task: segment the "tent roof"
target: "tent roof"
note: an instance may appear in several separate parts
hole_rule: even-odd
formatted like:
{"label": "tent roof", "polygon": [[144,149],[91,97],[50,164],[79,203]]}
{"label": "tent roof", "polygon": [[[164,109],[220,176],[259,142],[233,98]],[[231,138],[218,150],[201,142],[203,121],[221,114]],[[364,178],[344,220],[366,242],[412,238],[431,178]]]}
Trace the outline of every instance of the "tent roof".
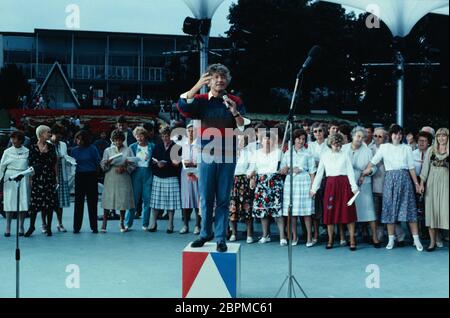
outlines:
{"label": "tent roof", "polygon": [[63,80],[65,86],[68,90],[74,102],[77,106],[78,107],[80,107],[80,104],[77,98],[71,88],[66,76],[65,75],[62,69],[60,64],[57,62],[55,62],[46,77],[43,83],[39,88],[37,92],[37,94],[41,94],[48,84],[48,83],[54,72],[58,72],[61,76]]}

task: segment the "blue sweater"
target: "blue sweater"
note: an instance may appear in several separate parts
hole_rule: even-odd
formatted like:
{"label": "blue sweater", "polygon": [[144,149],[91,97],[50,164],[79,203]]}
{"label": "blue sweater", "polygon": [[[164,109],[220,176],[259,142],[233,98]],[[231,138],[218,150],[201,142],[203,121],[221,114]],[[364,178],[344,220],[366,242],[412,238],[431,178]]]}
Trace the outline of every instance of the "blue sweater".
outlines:
{"label": "blue sweater", "polygon": [[[181,98],[178,103],[178,110],[184,117],[201,120],[200,137],[201,135],[201,149],[203,149],[214,140],[214,145],[218,145],[214,149],[214,154],[222,156],[229,155],[228,150],[225,154],[225,146],[233,144],[232,155],[235,159],[236,147],[236,138],[233,134],[233,130],[237,128],[236,121],[231,113],[225,106],[222,98],[218,98],[212,97],[210,100],[208,94],[204,94],[200,95],[195,95],[193,103],[188,103],[186,99]],[[232,95],[227,96],[237,104],[237,110],[241,115],[245,115],[245,108],[240,98]],[[213,132],[210,128],[216,128]]]}
{"label": "blue sweater", "polygon": [[76,147],[72,149],[71,154],[72,157],[75,158],[77,163],[76,172],[96,172],[101,160],[99,153],[97,149],[93,144],[88,147]]}

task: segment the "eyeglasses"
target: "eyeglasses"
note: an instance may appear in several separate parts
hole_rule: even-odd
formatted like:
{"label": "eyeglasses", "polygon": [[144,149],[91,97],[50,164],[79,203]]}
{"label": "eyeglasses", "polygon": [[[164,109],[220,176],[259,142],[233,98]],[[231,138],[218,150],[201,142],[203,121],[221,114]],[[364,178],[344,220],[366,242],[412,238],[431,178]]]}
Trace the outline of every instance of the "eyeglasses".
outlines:
{"label": "eyeglasses", "polygon": [[312,131],[315,133],[320,133],[324,131],[321,129],[316,129]]}
{"label": "eyeglasses", "polygon": [[375,138],[383,138],[383,136],[381,135],[374,135]]}

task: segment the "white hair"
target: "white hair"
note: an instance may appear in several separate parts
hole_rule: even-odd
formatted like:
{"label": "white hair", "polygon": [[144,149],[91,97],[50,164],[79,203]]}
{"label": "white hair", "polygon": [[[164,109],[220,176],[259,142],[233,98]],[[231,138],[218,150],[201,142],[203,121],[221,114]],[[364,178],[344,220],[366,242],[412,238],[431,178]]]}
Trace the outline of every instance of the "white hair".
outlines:
{"label": "white hair", "polygon": [[356,128],[355,126],[351,132],[352,139],[356,134],[356,133],[361,132],[363,135],[364,140],[366,137],[367,139],[367,132],[364,127],[360,126],[356,126]]}
{"label": "white hair", "polygon": [[38,139],[42,136],[43,133],[51,131],[50,127],[49,127],[45,125],[41,125],[37,127],[36,131],[36,135]]}

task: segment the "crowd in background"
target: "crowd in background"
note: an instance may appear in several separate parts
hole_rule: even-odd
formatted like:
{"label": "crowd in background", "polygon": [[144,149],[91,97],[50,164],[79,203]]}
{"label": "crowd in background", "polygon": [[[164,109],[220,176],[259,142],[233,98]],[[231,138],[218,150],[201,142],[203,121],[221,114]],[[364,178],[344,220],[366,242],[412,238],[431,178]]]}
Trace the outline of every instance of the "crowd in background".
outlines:
{"label": "crowd in background", "polygon": [[[348,246],[353,252],[357,247],[357,237],[379,249],[384,241],[388,249],[405,244],[406,236],[402,223],[407,224],[415,247],[419,251],[423,250],[421,240],[429,239],[428,252],[443,246],[443,241],[448,239],[448,155],[448,129],[424,127],[417,132],[405,132],[398,124],[385,128],[368,125],[352,127],[345,124],[302,121],[294,127],[292,165],[288,148],[283,142],[284,124],[268,127],[262,123],[255,124],[256,135],[238,135],[238,160],[231,197],[228,241],[240,240],[238,224],[243,222],[246,228],[245,237],[247,243],[269,243],[273,238],[270,223],[277,223],[280,246],[286,246],[290,237],[294,246],[303,241],[309,247],[313,247],[326,237],[326,249],[333,248],[335,238],[340,246]],[[21,182],[19,223],[20,235],[31,236],[35,230],[37,214],[41,212],[42,232],[51,237],[53,212],[57,215],[56,230],[65,232],[62,215],[70,206],[70,195],[74,192],[73,231],[78,234],[82,228],[85,200],[87,200],[90,228],[93,233],[106,233],[110,212],[117,210],[120,230],[123,234],[134,226],[135,218],[142,218],[142,231],[157,232],[158,221],[165,210],[168,220],[166,233],[174,233],[174,214],[181,210],[183,223],[180,234],[190,233],[191,213],[195,216],[194,234],[200,234],[199,192],[196,166],[199,159],[196,130],[193,123],[186,123],[184,138],[174,138],[172,129],[181,124],[175,121],[169,126],[160,128],[150,123],[143,123],[131,129],[125,117],[119,117],[112,132],[103,132],[96,138],[75,118],[50,125],[40,125],[35,132],[16,130],[11,135],[10,142],[3,154],[0,167],[0,179],[4,180],[3,205],[6,216],[5,236],[11,236],[11,220],[16,209],[17,188],[14,183],[8,181],[8,177],[29,167],[34,167],[34,175],[23,178]],[[102,225],[98,228],[97,213],[100,181],[102,191],[101,204],[103,211]],[[262,236],[255,238],[254,223],[261,223]],[[25,231],[24,220],[27,213],[30,217],[29,228]],[[175,146],[179,159],[171,157]],[[349,199],[355,196],[354,204],[347,205]],[[302,237],[297,233],[301,226]]]}

